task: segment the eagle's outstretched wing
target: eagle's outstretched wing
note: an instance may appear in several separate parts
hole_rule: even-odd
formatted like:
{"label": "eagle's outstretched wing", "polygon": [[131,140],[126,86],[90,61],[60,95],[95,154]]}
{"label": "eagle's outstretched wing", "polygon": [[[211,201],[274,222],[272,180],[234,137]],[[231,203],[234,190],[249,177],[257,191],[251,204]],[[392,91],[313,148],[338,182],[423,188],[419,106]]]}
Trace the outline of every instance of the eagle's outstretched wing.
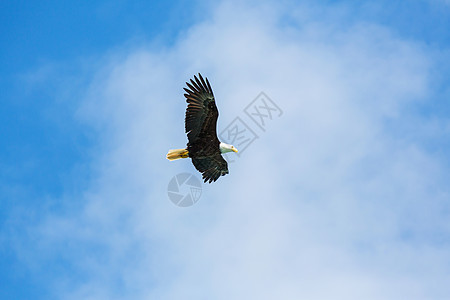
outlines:
{"label": "eagle's outstretched wing", "polygon": [[184,90],[188,93],[184,95],[188,104],[186,111],[185,122],[185,129],[190,143],[195,142],[199,137],[204,138],[208,137],[212,140],[218,140],[216,130],[216,126],[219,113],[215,103],[213,92],[207,78],[206,77],[206,82],[199,73],[199,78],[194,75],[195,81],[191,79],[191,83],[185,82],[190,89],[184,88]]}
{"label": "eagle's outstretched wing", "polygon": [[217,180],[220,176],[228,174],[228,170],[227,163],[219,152],[218,154],[212,156],[201,158],[192,158],[192,162],[197,170],[202,173],[202,177],[205,183],[208,182],[210,183]]}

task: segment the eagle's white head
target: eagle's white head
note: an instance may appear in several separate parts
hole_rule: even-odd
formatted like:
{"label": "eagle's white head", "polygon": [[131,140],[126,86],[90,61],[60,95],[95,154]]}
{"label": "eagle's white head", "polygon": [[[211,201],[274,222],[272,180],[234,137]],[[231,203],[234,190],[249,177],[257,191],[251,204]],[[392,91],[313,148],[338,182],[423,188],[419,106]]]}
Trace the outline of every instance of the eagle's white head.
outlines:
{"label": "eagle's white head", "polygon": [[232,145],[231,145],[221,142],[219,146],[221,153],[223,153],[232,152],[232,151],[237,153],[239,151]]}

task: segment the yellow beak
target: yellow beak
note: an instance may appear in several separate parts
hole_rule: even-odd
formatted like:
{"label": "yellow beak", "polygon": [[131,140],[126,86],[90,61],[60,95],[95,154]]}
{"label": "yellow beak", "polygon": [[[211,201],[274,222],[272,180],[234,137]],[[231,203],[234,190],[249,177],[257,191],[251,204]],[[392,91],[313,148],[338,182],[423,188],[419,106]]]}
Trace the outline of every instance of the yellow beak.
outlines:
{"label": "yellow beak", "polygon": [[238,150],[237,149],[233,147],[232,150],[236,153],[238,153]]}

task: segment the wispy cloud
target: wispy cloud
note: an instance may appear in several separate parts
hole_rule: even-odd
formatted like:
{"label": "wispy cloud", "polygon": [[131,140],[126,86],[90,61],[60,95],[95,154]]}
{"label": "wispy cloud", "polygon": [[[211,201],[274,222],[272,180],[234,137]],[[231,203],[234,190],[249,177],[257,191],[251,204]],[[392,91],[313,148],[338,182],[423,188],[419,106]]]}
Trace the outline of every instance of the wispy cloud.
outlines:
{"label": "wispy cloud", "polygon": [[[256,6],[225,2],[211,12],[211,17],[193,26],[171,47],[160,51],[144,47],[107,58],[87,90],[78,117],[101,133],[100,151],[91,165],[96,175],[90,186],[63,215],[50,212],[28,233],[39,241],[31,243],[37,252],[24,252],[24,256],[36,260],[38,270],[45,271],[44,262],[64,262],[65,270],[53,284],[58,297],[69,299],[178,299],[182,298],[237,299],[439,299],[449,295],[448,244],[448,205],[449,191],[443,176],[449,172],[426,147],[422,136],[416,136],[407,122],[417,122],[417,129],[428,122],[410,108],[433,100],[430,85],[433,61],[426,48],[392,34],[388,28],[357,20],[341,25],[338,14],[329,21],[321,18],[318,10],[302,10],[268,3]],[[230,168],[230,173],[215,184],[204,187],[202,199],[190,209],[178,209],[167,199],[166,188],[170,178],[181,171],[194,171],[189,161],[167,162],[164,156],[168,149],[184,145],[184,102],[181,89],[185,81],[199,71],[211,81],[220,111],[219,128],[224,128],[261,91],[268,93],[285,112]]]}

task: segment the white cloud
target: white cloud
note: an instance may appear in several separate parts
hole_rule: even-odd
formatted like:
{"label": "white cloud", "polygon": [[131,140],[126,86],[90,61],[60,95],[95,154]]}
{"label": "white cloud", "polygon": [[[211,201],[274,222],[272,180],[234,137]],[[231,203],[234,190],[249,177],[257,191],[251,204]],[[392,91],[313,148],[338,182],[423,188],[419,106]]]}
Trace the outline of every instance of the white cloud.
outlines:
{"label": "white cloud", "polygon": [[[388,124],[420,120],[419,116],[407,115],[406,108],[420,101],[428,101],[430,57],[419,46],[392,35],[388,29],[372,24],[358,23],[343,26],[323,19],[313,11],[306,17],[297,10],[269,4],[254,7],[226,2],[219,6],[209,19],[194,26],[172,47],[160,52],[144,48],[116,55],[106,63],[90,86],[78,116],[102,133],[101,151],[93,165],[98,175],[80,200],[82,206],[65,216],[51,215],[33,233],[40,237],[39,250],[60,256],[77,272],[56,285],[60,297],[70,299],[181,299],[439,299],[450,293],[445,283],[449,281],[447,246],[444,238],[449,232],[447,209],[448,190],[441,177],[445,172],[438,159],[424,150],[419,139],[412,137],[402,140],[399,132]],[[224,128],[261,91],[266,92],[284,111],[283,116],[271,123],[268,129],[230,168],[230,173],[214,184],[204,186],[202,198],[192,209],[178,209],[168,200],[166,190],[170,177],[182,171],[195,172],[189,161],[167,162],[164,156],[168,149],[185,145],[183,118],[185,106],[181,89],[185,81],[199,71],[210,79],[220,109],[219,128]]]}

